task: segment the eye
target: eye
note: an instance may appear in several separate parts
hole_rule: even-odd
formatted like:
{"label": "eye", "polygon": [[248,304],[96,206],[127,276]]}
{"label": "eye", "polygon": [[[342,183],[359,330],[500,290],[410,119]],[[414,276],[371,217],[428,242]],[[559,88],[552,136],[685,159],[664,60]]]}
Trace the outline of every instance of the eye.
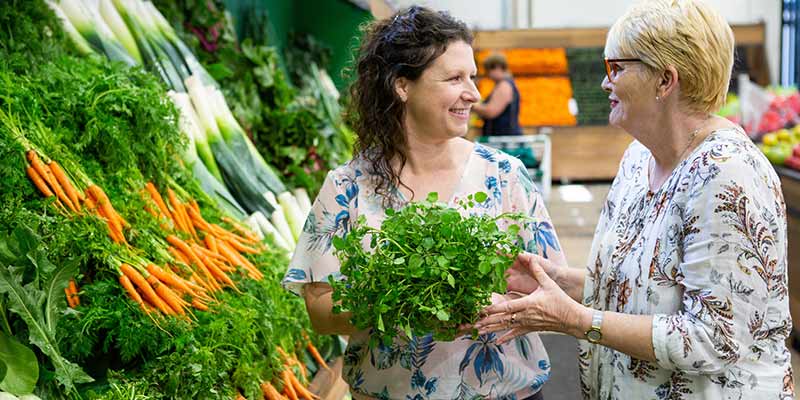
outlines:
{"label": "eye", "polygon": [[617,73],[620,71],[624,70],[624,69],[620,64],[616,63],[612,63],[611,66],[611,68],[612,72],[616,74]]}
{"label": "eye", "polygon": [[461,80],[461,76],[457,76],[459,75],[455,76],[454,76],[448,79],[450,81],[456,82]]}

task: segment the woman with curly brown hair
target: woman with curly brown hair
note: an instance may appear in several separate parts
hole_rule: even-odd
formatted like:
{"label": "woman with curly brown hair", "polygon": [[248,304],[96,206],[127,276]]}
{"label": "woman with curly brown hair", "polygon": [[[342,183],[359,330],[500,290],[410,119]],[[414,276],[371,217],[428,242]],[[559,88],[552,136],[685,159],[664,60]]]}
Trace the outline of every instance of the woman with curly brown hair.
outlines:
{"label": "woman with curly brown hair", "polygon": [[437,342],[429,335],[369,348],[370,331],[358,332],[349,322],[350,314],[333,314],[329,277],[340,278],[339,263],[332,250],[331,238],[346,234],[357,217],[364,215],[370,226],[380,226],[387,207],[397,208],[435,192],[453,208],[469,194],[481,191],[490,195],[467,213],[496,215],[506,212],[523,212],[533,218],[520,232],[524,249],[564,265],[564,258],[543,201],[520,160],[461,138],[467,132],[470,110],[480,97],[472,79],[476,71],[471,45],[472,37],[466,26],[448,15],[417,6],[367,26],[355,65],[356,79],[351,88],[350,121],[359,138],[353,160],[330,172],[310,213],[283,284],[290,290],[304,297],[313,327],[318,333],[351,335],[345,358],[344,375],[355,398],[410,399],[541,398],[540,389],[549,376],[549,359],[537,334],[521,336],[506,345],[499,345],[493,332],[472,340],[468,335],[449,342]]}

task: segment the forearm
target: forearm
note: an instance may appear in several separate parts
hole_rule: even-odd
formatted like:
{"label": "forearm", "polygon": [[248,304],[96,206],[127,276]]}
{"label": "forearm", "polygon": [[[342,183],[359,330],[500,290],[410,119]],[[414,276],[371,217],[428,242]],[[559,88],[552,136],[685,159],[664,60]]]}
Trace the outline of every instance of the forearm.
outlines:
{"label": "forearm", "polygon": [[333,308],[332,291],[327,284],[314,283],[307,285],[304,295],[307,310],[313,329],[320,334],[326,334],[351,335],[358,330],[350,323],[351,313],[345,312],[338,314],[334,314],[332,310]]}
{"label": "forearm", "polygon": [[581,268],[572,268],[565,266],[558,268],[558,272],[554,279],[558,286],[568,294],[570,298],[581,304],[583,300],[586,269]]}
{"label": "forearm", "polygon": [[[635,315],[606,311],[605,310],[601,327],[602,338],[599,344],[627,354],[636,359],[651,362],[657,362],[652,341],[652,325],[653,317],[649,315]],[[590,329],[594,310],[581,305],[577,305],[577,318],[574,319],[575,323],[570,326],[567,333],[579,339],[586,339],[585,332]]]}

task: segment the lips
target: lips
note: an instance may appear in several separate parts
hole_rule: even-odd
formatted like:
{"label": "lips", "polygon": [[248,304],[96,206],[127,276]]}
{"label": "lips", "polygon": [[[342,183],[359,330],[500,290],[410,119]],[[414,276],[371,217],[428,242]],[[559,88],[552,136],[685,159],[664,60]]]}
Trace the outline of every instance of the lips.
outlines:
{"label": "lips", "polygon": [[453,108],[449,109],[450,113],[459,118],[465,119],[469,119],[470,108]]}
{"label": "lips", "polygon": [[609,98],[610,106],[612,108],[616,107],[619,103],[619,100],[613,99],[614,98]]}

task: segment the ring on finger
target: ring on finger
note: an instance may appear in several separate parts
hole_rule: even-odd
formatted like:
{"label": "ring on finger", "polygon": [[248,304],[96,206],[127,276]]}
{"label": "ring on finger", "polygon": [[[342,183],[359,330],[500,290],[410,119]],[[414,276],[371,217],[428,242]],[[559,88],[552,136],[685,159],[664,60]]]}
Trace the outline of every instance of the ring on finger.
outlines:
{"label": "ring on finger", "polygon": [[512,325],[516,323],[516,313],[515,313],[511,315],[510,322]]}

